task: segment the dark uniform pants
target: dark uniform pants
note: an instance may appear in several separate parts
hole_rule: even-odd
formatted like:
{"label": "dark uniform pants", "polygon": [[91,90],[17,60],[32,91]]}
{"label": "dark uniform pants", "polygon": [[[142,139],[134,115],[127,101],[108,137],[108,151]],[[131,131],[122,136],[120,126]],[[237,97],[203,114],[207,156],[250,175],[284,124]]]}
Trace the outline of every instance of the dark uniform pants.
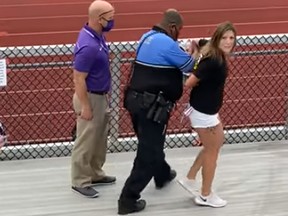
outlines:
{"label": "dark uniform pants", "polygon": [[142,191],[147,185],[153,177],[156,185],[160,185],[165,182],[170,176],[170,167],[165,160],[164,147],[166,132],[166,124],[160,124],[148,119],[147,118],[148,109],[141,105],[141,99],[133,97],[127,97],[126,100],[126,107],[130,114],[132,121],[133,127],[138,139],[138,147],[136,157],[134,161],[133,167],[129,177],[126,181],[120,197],[121,200],[138,200]]}

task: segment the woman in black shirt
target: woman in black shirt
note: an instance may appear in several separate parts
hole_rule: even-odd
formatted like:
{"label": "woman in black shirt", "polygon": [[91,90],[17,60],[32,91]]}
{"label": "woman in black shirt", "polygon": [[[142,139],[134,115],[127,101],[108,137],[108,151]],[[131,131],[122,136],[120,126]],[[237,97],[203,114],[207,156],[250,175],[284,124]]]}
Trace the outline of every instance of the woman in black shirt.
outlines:
{"label": "woman in black shirt", "polygon": [[184,112],[190,119],[191,125],[198,134],[203,145],[203,149],[200,151],[188,173],[187,178],[179,181],[180,184],[186,189],[195,195],[195,179],[198,171],[202,168],[202,179],[203,177],[201,192],[195,196],[195,200],[196,204],[214,207],[223,207],[228,203],[215,194],[211,189],[216,167],[219,151],[224,141],[224,136],[223,127],[218,116],[218,113],[222,105],[225,81],[228,74],[227,61],[226,59],[236,45],[236,31],[232,23],[226,22],[219,25],[213,35],[209,43],[209,48],[208,52],[201,60],[197,68],[185,83],[186,86],[192,88],[190,95],[190,108]]}

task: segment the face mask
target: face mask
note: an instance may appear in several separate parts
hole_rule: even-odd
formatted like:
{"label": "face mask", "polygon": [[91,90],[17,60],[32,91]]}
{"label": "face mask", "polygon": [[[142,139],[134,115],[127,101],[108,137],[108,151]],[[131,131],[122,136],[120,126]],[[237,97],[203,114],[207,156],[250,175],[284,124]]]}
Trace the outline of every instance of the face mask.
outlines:
{"label": "face mask", "polygon": [[114,20],[109,20],[108,22],[107,20],[107,24],[104,28],[102,25],[102,30],[103,32],[107,32],[111,30],[114,26]]}
{"label": "face mask", "polygon": [[175,41],[177,41],[179,37],[179,31],[177,30],[175,30]]}

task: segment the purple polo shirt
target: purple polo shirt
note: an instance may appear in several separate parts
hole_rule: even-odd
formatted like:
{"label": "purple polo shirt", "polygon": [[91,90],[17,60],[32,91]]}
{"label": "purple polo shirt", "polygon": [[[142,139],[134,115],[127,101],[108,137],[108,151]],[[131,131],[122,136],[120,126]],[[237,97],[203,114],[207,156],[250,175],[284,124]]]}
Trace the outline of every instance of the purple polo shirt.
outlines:
{"label": "purple polo shirt", "polygon": [[74,50],[74,63],[73,68],[80,72],[87,73],[89,74],[86,78],[86,83],[87,89],[88,91],[109,92],[111,85],[111,77],[109,64],[109,49],[103,36],[104,35],[100,35],[86,24],[81,30],[78,37]]}

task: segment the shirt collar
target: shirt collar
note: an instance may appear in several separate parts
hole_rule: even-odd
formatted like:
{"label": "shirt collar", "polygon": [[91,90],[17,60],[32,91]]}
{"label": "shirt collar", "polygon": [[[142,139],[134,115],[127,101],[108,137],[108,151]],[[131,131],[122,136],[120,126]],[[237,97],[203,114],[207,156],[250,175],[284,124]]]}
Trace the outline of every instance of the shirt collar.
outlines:
{"label": "shirt collar", "polygon": [[88,23],[86,23],[84,27],[85,32],[89,34],[91,37],[101,39],[102,38],[101,35],[100,35],[94,30],[90,27],[89,28]]}
{"label": "shirt collar", "polygon": [[168,35],[167,31],[160,27],[155,25],[155,26],[152,27],[152,30],[162,33],[164,33],[164,34]]}

